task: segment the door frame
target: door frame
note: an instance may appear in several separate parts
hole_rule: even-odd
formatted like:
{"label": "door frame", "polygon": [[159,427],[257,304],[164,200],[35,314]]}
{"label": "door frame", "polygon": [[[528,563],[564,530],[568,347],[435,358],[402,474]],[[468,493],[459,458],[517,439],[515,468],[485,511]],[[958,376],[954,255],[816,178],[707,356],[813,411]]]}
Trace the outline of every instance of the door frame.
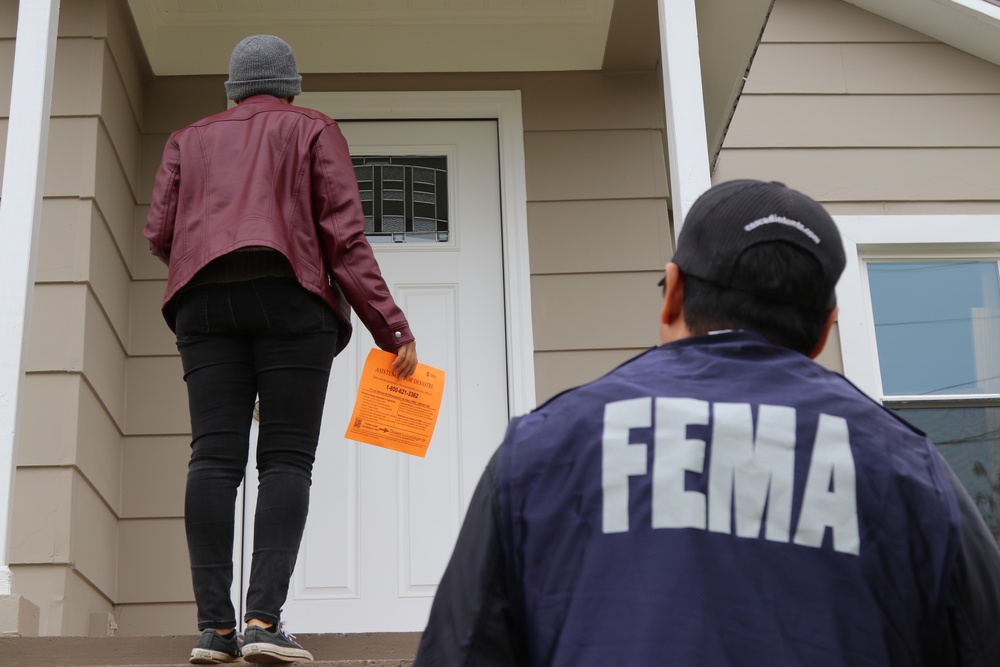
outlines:
{"label": "door frame", "polygon": [[336,109],[336,120],[431,120],[492,119],[497,121],[500,168],[500,189],[507,366],[507,387],[509,416],[526,413],[535,407],[534,347],[532,330],[529,253],[527,218],[524,137],[520,90],[498,91],[305,92],[296,101],[308,107],[321,105],[325,108]]}

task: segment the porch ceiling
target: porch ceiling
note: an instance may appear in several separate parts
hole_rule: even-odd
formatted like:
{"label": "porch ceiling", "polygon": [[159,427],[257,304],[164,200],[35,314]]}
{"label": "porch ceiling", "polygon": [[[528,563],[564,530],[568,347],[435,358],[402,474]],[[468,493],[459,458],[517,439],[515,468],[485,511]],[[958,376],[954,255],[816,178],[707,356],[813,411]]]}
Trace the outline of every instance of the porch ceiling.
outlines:
{"label": "porch ceiling", "polygon": [[[305,73],[346,73],[538,71],[654,68],[659,50],[655,0],[356,0],[127,0],[154,75],[226,74],[231,47],[246,35],[264,32],[278,34],[294,45],[300,70]],[[985,0],[845,0],[850,3],[949,44],[1000,66],[1000,7]],[[737,15],[751,5],[756,15],[743,28],[752,38],[759,34],[758,8],[770,4],[770,0],[696,0],[700,16]],[[720,47],[727,41],[712,41],[712,51],[733,50]],[[717,56],[738,59],[750,55],[740,48],[738,54]]]}
{"label": "porch ceiling", "polygon": [[281,0],[127,0],[155,75],[226,74],[232,46],[248,34],[275,33],[293,44],[301,73],[451,72],[596,70],[602,67],[614,0]]}

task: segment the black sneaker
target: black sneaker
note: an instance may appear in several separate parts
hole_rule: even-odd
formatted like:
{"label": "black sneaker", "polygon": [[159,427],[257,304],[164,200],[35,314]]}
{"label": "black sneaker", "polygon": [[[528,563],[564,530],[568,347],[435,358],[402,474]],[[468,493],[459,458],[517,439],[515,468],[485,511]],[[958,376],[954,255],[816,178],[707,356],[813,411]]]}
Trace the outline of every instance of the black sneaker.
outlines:
{"label": "black sneaker", "polygon": [[195,664],[214,664],[236,662],[241,656],[238,632],[233,631],[228,639],[224,636],[211,629],[206,629],[202,633],[196,645],[191,652],[190,663]]}
{"label": "black sneaker", "polygon": [[313,662],[313,656],[294,641],[294,637],[283,631],[279,625],[275,625],[268,628],[256,626],[247,626],[244,633],[243,655],[246,662],[257,663]]}

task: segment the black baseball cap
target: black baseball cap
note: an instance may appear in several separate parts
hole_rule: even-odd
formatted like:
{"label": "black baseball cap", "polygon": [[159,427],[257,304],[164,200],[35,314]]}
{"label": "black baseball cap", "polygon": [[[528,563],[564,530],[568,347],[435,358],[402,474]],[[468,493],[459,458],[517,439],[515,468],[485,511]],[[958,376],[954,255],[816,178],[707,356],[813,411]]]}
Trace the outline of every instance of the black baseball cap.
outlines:
{"label": "black baseball cap", "polygon": [[840,234],[831,216],[820,204],[808,196],[779,182],[766,182],[748,179],[727,181],[709,189],[694,202],[684,222],[672,260],[685,275],[693,276],[721,288],[746,291],[760,297],[799,306],[817,308],[818,304],[794,303],[779,295],[758,293],[742,285],[733,284],[733,275],[737,262],[746,250],[761,243],[788,243],[801,248],[817,260],[821,274],[821,284],[829,295],[824,307],[828,310],[836,305],[835,286],[845,266],[845,255]]}

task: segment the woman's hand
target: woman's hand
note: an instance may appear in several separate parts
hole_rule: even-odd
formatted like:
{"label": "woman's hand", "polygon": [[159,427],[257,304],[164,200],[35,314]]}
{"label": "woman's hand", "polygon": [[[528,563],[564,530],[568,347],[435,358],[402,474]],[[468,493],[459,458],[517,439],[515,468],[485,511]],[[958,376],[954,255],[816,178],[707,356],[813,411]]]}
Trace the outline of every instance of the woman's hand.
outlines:
{"label": "woman's hand", "polygon": [[414,372],[418,363],[415,341],[411,341],[401,346],[396,352],[397,357],[391,365],[394,376],[400,379],[404,379],[410,377]]}

